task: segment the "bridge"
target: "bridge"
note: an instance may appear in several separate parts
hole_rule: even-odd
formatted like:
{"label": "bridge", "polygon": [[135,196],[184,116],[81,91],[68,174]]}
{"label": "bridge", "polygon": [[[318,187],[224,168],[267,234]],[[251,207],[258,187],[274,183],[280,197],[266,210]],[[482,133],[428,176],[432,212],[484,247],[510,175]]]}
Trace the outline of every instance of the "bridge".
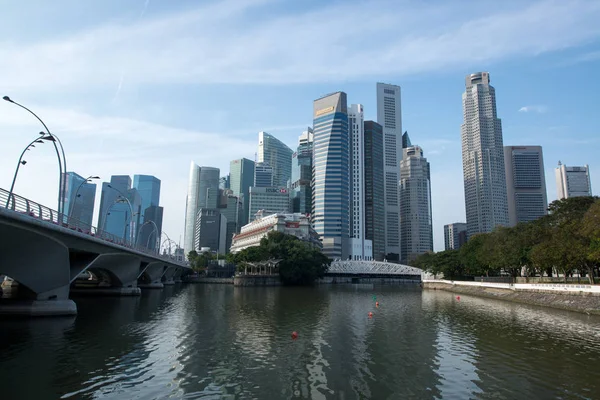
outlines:
{"label": "bridge", "polygon": [[406,265],[387,262],[373,261],[345,260],[336,259],[331,264],[324,278],[327,282],[336,283],[344,283],[348,282],[355,283],[372,283],[379,282],[383,283],[390,282],[421,282],[423,273],[421,269]]}
{"label": "bridge", "polygon": [[186,263],[176,261],[173,257],[161,255],[154,250],[149,249],[60,214],[56,211],[27,199],[0,189],[0,275],[6,275],[19,283],[19,299],[15,301],[3,299],[0,303],[0,315],[74,315],[77,311],[76,305],[68,296],[73,292],[120,295],[139,295],[142,288],[160,288],[179,280],[181,276],[191,270]]}

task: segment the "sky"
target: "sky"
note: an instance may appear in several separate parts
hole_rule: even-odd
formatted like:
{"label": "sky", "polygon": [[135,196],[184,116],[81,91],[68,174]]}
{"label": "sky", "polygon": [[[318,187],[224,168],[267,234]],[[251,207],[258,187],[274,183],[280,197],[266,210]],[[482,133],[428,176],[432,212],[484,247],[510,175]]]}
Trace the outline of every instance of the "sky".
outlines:
{"label": "sky", "polygon": [[[393,83],[402,87],[402,128],[408,131],[412,142],[421,146],[431,165],[434,250],[443,250],[443,225],[465,220],[460,131],[465,75],[488,70],[496,93],[505,145],[542,145],[549,202],[556,199],[555,168],[559,160],[568,166],[589,164],[594,194],[600,189],[600,1],[582,0],[480,0],[474,1],[418,0],[321,1],[257,0],[211,0],[205,1],[109,0],[86,2],[78,0],[0,0],[0,96],[6,95],[35,111],[64,144],[68,169],[83,176],[98,175],[107,182],[111,175],[153,174],[162,181],[160,202],[164,210],[163,230],[175,241],[183,240],[186,191],[190,161],[218,168],[226,176],[231,159],[256,157],[259,130],[269,132],[295,149],[300,132],[312,125],[312,101],[338,89],[348,94],[348,102],[364,104],[365,118],[376,120],[376,82]],[[0,188],[9,189],[20,153],[42,128],[32,116],[8,102],[0,102]],[[14,192],[46,206],[57,208],[58,164],[52,146],[42,144],[27,153]],[[95,216],[101,200],[98,186]]]}

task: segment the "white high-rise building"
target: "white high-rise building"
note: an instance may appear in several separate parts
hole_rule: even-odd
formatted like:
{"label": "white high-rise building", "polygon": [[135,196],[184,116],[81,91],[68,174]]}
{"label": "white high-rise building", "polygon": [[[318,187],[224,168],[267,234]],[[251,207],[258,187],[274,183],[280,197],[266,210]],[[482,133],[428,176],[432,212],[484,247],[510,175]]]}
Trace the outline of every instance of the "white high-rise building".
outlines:
{"label": "white high-rise building", "polygon": [[506,175],[508,208],[509,220],[510,226],[514,226],[521,222],[526,222],[535,220],[547,214],[548,207],[543,158],[542,150],[541,146],[504,146],[504,159]]}
{"label": "white high-rise building", "polygon": [[401,87],[394,85],[381,83],[377,83],[377,123],[383,127],[384,173],[385,220],[386,254],[397,254],[399,260],[400,256],[400,208],[399,193],[400,161],[402,157],[402,130],[401,107]]}
{"label": "white high-rise building", "polygon": [[464,121],[461,127],[463,168],[467,229],[468,238],[477,233],[484,233],[492,231],[498,225],[509,226],[503,143],[501,121],[497,116],[496,107],[495,89],[490,84],[489,72],[480,72],[466,76],[466,90],[462,96]]}
{"label": "white high-rise building", "polygon": [[457,222],[450,224],[444,225],[444,232],[445,250],[457,250],[465,244],[467,240],[466,239],[467,226],[466,223]]}
{"label": "white high-rise building", "polygon": [[433,251],[432,210],[430,175],[430,165],[419,146],[411,146],[403,149],[403,158],[401,162],[400,196],[401,204],[400,220],[401,232],[401,263],[406,264],[422,254]]}
{"label": "white high-rise building", "polygon": [[588,165],[582,166],[568,167],[559,161],[558,165],[555,171],[557,191],[557,197],[559,200],[571,197],[592,196],[591,183]]}
{"label": "white high-rise building", "polygon": [[363,106],[360,104],[353,104],[348,107],[348,122],[350,141],[350,194],[351,198],[350,205],[350,241],[349,239],[350,258],[354,260],[373,260],[372,241],[365,239],[365,227],[364,223],[365,211],[364,158],[364,117]]}

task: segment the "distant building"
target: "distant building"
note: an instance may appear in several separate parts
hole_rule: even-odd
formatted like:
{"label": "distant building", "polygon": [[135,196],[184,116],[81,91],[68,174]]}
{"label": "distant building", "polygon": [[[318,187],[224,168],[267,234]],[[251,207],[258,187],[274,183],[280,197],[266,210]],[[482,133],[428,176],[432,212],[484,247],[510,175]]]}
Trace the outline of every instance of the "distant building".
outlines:
{"label": "distant building", "polygon": [[260,245],[260,240],[268,235],[269,232],[274,231],[292,235],[308,243],[317,248],[321,248],[321,243],[318,235],[312,228],[308,217],[302,214],[278,213],[268,215],[261,215],[254,221],[242,227],[241,232],[234,236],[231,251],[232,253],[236,253],[246,248]]}
{"label": "distant building", "polygon": [[100,208],[98,219],[98,228],[105,232],[128,241],[133,239],[135,244],[137,229],[140,224],[142,199],[137,189],[131,187],[132,181],[128,175],[115,175],[111,177],[110,183],[103,182],[102,186]]}
{"label": "distant building", "polygon": [[79,221],[83,224],[79,228],[85,231],[86,225],[89,230],[92,225],[92,221],[94,209],[96,189],[96,184],[88,182],[85,178],[74,172],[68,172],[62,174],[66,181],[62,201],[64,202],[65,212],[71,219],[71,224],[75,221]]}
{"label": "distant building", "polygon": [[203,208],[216,209],[219,201],[219,190],[220,170],[216,168],[204,166],[200,167],[191,161],[188,189],[186,200],[185,229],[184,232],[184,250],[187,255],[190,251],[195,249],[196,225],[196,220],[199,210]]}
{"label": "distant building", "polygon": [[312,189],[311,187],[312,173],[313,139],[314,137],[312,128],[310,127],[299,136],[299,144],[296,152],[292,156],[292,167],[291,190],[292,212],[310,215],[312,207]]}
{"label": "distant building", "polygon": [[263,210],[266,212],[277,213],[290,213],[290,195],[289,190],[285,187],[251,187],[249,191],[250,222],[256,219],[256,215],[258,211]]}
{"label": "distant building", "polygon": [[582,166],[568,167],[559,161],[558,166],[555,171],[557,191],[557,196],[558,200],[573,197],[592,196],[591,182],[590,178],[589,167],[588,165]]}
{"label": "distant building", "polygon": [[249,208],[249,188],[254,185],[254,178],[255,162],[246,158],[243,158],[230,161],[230,188],[233,192],[234,195],[239,196],[243,204],[244,213],[242,221],[247,224],[250,215]]}
{"label": "distant building", "polygon": [[226,248],[227,219],[216,209],[201,208],[198,212],[196,218],[196,222],[194,242],[194,249],[198,252],[209,247],[210,251],[217,252],[221,254],[226,254]]}
{"label": "distant building", "polygon": [[226,189],[230,189],[230,176],[228,173],[227,175],[220,178],[219,183],[219,189],[226,190]]}
{"label": "distant building", "polygon": [[244,224],[242,220],[244,215],[243,209],[243,205],[238,196],[231,194],[231,191],[225,191],[222,193],[221,202],[219,209],[220,213],[225,216],[227,220],[225,241],[226,239],[226,252],[229,252],[234,234],[239,232],[241,228]]}
{"label": "distant building", "polygon": [[291,178],[292,160],[293,151],[286,145],[272,135],[265,132],[259,132],[258,157],[258,162],[263,163],[268,163],[273,169],[273,186],[287,187]]}
{"label": "distant building", "polygon": [[407,131],[406,130],[402,136],[402,148],[404,149],[412,146],[409,136]]}
{"label": "distant building", "polygon": [[365,232],[365,239],[372,241],[372,253],[375,260],[382,261],[386,257],[385,249],[385,219],[384,196],[384,163],[382,155],[383,153],[383,133],[381,125],[373,121],[364,121],[364,170],[365,214],[364,218]]}
{"label": "distant building", "polygon": [[467,240],[467,224],[458,222],[452,224],[444,225],[444,234],[445,250],[458,250],[461,246],[465,244]]}
{"label": "distant building", "polygon": [[400,215],[401,237],[401,262],[406,265],[422,254],[433,251],[432,212],[430,170],[430,166],[423,154],[422,149],[417,145],[403,149],[403,158],[400,164],[401,177],[400,182],[400,191],[401,211]]}
{"label": "distant building", "polygon": [[274,179],[273,178],[273,168],[267,163],[256,163],[254,173],[254,182],[253,187],[270,187],[274,186],[273,183]]}
{"label": "distant building", "polygon": [[547,214],[548,205],[545,178],[543,156],[541,146],[504,146],[504,158],[506,181],[509,222],[511,227],[521,222],[526,222],[535,220]]}
{"label": "distant building", "polygon": [[184,262],[185,260],[184,248],[177,246],[174,252],[174,256],[176,261],[180,262]]}
{"label": "distant building", "polygon": [[133,186],[138,192],[141,198],[141,210],[142,214],[140,220],[140,224],[136,232],[137,243],[148,247],[149,249],[154,250],[160,245],[159,241],[162,233],[163,207],[159,207],[161,180],[155,177],[150,175],[134,175]]}

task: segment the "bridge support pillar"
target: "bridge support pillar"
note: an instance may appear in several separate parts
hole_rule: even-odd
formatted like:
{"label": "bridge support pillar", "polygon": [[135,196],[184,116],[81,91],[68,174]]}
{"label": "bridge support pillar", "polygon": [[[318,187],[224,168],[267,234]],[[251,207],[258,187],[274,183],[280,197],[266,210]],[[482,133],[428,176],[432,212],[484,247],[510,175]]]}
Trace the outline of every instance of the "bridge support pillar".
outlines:
{"label": "bridge support pillar", "polygon": [[162,289],[164,286],[161,280],[165,270],[165,265],[161,262],[152,262],[141,268],[141,272],[138,278],[138,287],[142,289]]}
{"label": "bridge support pillar", "polygon": [[174,285],[175,283],[174,278],[176,271],[179,268],[172,267],[174,266],[170,266],[166,268],[162,277],[162,281],[164,285]]}
{"label": "bridge support pillar", "polygon": [[71,282],[75,281],[78,275],[86,271],[90,271],[96,275],[108,277],[111,283],[110,287],[84,288],[72,288],[70,293],[85,295],[106,295],[129,296],[141,295],[141,290],[137,285],[137,280],[139,273],[141,260],[137,256],[123,253],[108,253],[99,255],[89,264],[79,271],[71,271]]}
{"label": "bridge support pillar", "polygon": [[19,283],[17,299],[6,301],[0,301],[0,315],[29,316],[55,316],[74,315],[78,312],[75,303],[69,299],[69,249],[61,242],[51,237],[27,228],[15,225],[8,221],[0,220],[0,273],[10,277]]}

